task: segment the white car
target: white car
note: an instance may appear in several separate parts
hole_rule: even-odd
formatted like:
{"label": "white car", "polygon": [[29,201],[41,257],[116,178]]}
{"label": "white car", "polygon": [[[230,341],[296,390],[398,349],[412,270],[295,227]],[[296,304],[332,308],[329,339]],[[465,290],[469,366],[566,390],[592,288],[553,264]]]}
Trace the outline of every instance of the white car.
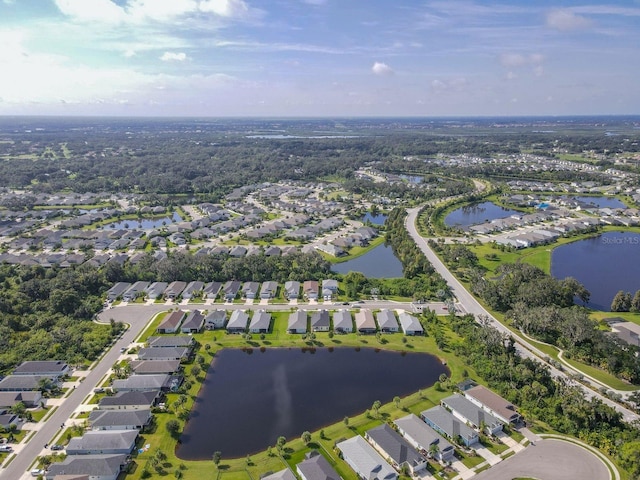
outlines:
{"label": "white car", "polygon": [[37,477],[45,474],[46,473],[44,469],[41,469],[35,468],[30,471],[31,476]]}

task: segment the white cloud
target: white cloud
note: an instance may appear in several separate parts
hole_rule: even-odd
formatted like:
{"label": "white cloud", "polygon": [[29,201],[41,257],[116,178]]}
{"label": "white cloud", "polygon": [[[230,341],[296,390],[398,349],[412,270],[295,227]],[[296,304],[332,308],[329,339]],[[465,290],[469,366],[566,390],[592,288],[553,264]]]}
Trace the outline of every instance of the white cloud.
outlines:
{"label": "white cloud", "polygon": [[546,22],[547,26],[557,30],[564,31],[579,30],[590,26],[592,22],[587,18],[568,9],[555,9],[547,13]]}
{"label": "white cloud", "polygon": [[372,71],[375,75],[384,76],[389,76],[394,74],[394,72],[392,68],[386,64],[381,62],[375,62],[372,67]]}
{"label": "white cloud", "polygon": [[167,62],[168,61],[180,61],[180,62],[184,61],[188,58],[186,54],[183,52],[164,52],[162,56],[161,55],[160,60]]}
{"label": "white cloud", "polygon": [[117,5],[110,0],[55,0],[55,4],[63,14],[80,21],[97,21],[107,23],[120,23],[126,19],[126,14],[123,8]]}
{"label": "white cloud", "polygon": [[542,76],[544,72],[543,63],[545,58],[543,54],[537,53],[529,54],[527,55],[519,53],[508,52],[500,55],[500,62],[502,66],[509,70],[507,74],[507,79],[510,80],[517,78],[516,73],[512,70],[524,67],[531,67],[535,76]]}
{"label": "white cloud", "polygon": [[249,8],[243,0],[204,0],[200,2],[199,7],[200,11],[205,12],[212,12],[223,17],[232,17],[234,18],[246,16],[249,12]]}
{"label": "white cloud", "polygon": [[524,55],[517,53],[503,53],[500,57],[501,64],[505,67],[519,67],[525,65],[527,62],[526,58]]}
{"label": "white cloud", "polygon": [[439,93],[447,91],[460,91],[464,89],[468,84],[467,78],[462,77],[451,78],[442,80],[438,79],[433,80],[430,85],[432,90]]}

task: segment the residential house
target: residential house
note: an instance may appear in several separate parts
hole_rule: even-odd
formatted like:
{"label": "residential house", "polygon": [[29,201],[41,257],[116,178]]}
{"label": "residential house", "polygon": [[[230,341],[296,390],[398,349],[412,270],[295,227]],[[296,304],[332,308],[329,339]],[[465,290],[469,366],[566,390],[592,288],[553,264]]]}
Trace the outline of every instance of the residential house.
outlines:
{"label": "residential house", "polygon": [[153,348],[159,348],[182,347],[192,348],[194,344],[194,340],[192,336],[178,335],[166,336],[152,336],[148,338],[146,343],[148,347]]}
{"label": "residential house", "polygon": [[111,388],[115,391],[155,391],[159,390],[164,391],[170,391],[172,384],[172,377],[167,374],[139,375],[134,374],[125,379],[121,379],[113,380]]}
{"label": "residential house", "polygon": [[24,375],[8,375],[0,381],[0,392],[5,391],[13,391],[11,392],[40,390],[42,380],[47,379],[54,383],[58,380],[56,377],[46,376]]}
{"label": "residential house", "polygon": [[347,440],[340,442],[336,446],[340,451],[346,463],[353,469],[360,479],[367,480],[395,480],[399,477],[397,473],[385,460],[363,437],[358,435]]}
{"label": "residential house", "polygon": [[297,480],[297,478],[293,472],[288,468],[268,475],[263,476],[260,480]]}
{"label": "residential house", "polygon": [[346,310],[340,310],[333,313],[333,328],[336,333],[349,333],[353,332],[353,322],[352,317],[350,312]]}
{"label": "residential house", "polygon": [[307,333],[307,315],[305,311],[298,310],[290,314],[288,318],[288,324],[287,329],[288,333],[295,334],[303,334]]}
{"label": "residential house", "polygon": [[359,310],[355,314],[355,321],[356,327],[359,333],[364,334],[372,334],[376,332],[376,325],[375,320],[373,314],[370,310],[366,309]]}
{"label": "residential house", "polygon": [[132,370],[133,374],[140,375],[170,374],[172,374],[180,370],[181,366],[180,361],[176,360],[134,360],[130,362],[131,372]]}
{"label": "residential house", "polygon": [[22,423],[22,419],[17,415],[10,413],[0,414],[0,427],[7,431],[13,427],[20,429],[20,424]]}
{"label": "residential house", "polygon": [[231,315],[226,327],[228,333],[246,333],[247,325],[249,321],[249,317],[247,313],[243,311],[238,310],[234,310]]}
{"label": "residential house", "polygon": [[62,462],[56,463],[52,463],[48,468],[45,474],[46,480],[53,480],[57,478],[63,478],[75,475],[82,475],[91,480],[116,480],[120,474],[128,464],[128,455],[97,455],[67,456]]}
{"label": "residential house", "polygon": [[301,462],[297,464],[296,469],[299,475],[302,480],[342,480],[340,476],[324,457],[315,450],[311,455]]}
{"label": "residential house", "polygon": [[287,281],[284,285],[284,293],[285,297],[289,300],[293,300],[298,299],[300,290],[300,282],[296,281]]}
{"label": "residential house", "polygon": [[176,360],[180,361],[189,357],[192,349],[189,347],[166,347],[164,348],[140,348],[137,354],[139,360]]}
{"label": "residential house", "polygon": [[180,296],[186,287],[188,283],[181,281],[175,281],[170,283],[164,293],[165,298],[172,300],[174,300]]}
{"label": "residential house", "polygon": [[204,283],[200,281],[193,281],[188,283],[182,293],[182,299],[190,299],[199,294],[203,291],[204,287]]}
{"label": "residential house", "polygon": [[229,256],[236,257],[244,257],[247,253],[247,248],[244,248],[246,247],[240,245],[236,245],[229,250]]}
{"label": "residential house", "polygon": [[405,312],[401,312],[398,317],[402,330],[406,336],[422,335],[424,334],[424,330],[418,319],[416,317]]}
{"label": "residential house", "polygon": [[317,300],[319,295],[319,286],[318,281],[311,280],[303,282],[303,291],[304,297],[308,300]]}
{"label": "residential house", "polygon": [[126,282],[118,282],[107,291],[107,301],[112,302],[121,297],[130,287],[132,283]]}
{"label": "residential house", "polygon": [[249,333],[269,333],[270,326],[271,322],[271,314],[261,310],[254,312],[249,325]]}
{"label": "residential house", "polygon": [[454,394],[441,400],[441,404],[446,408],[450,410],[455,417],[469,425],[478,431],[484,427],[484,432],[488,435],[492,435],[502,431],[503,425],[497,418],[463,396],[459,394]]}
{"label": "residential house", "polygon": [[151,300],[155,300],[162,297],[164,293],[168,286],[168,282],[153,282],[147,289],[147,298]]}
{"label": "residential house", "polygon": [[242,297],[246,299],[254,299],[257,297],[260,285],[258,282],[245,282],[242,287]]}
{"label": "residential house", "polygon": [[214,310],[209,312],[205,318],[205,329],[208,330],[221,329],[225,327],[226,321],[226,312],[223,310]]}
{"label": "residential house", "polygon": [[151,424],[152,418],[151,410],[93,410],[88,417],[88,423],[93,430],[141,430]]}
{"label": "residential house", "polygon": [[130,391],[128,392],[117,392],[113,395],[106,396],[100,399],[98,405],[99,410],[149,410],[160,402],[163,395],[160,391]]}
{"label": "residential house", "polygon": [[382,333],[393,333],[398,332],[398,323],[395,316],[394,312],[387,309],[383,309],[376,314],[377,322]]}
{"label": "residential house", "polygon": [[198,309],[188,314],[186,318],[182,324],[180,331],[183,333],[198,333],[202,330],[204,323],[204,316]]}
{"label": "residential house", "polygon": [[222,282],[209,282],[204,285],[203,292],[203,297],[206,299],[215,299],[218,295],[222,287]]}
{"label": "residential house", "polygon": [[126,290],[122,295],[122,300],[129,302],[133,301],[140,296],[144,296],[145,290],[149,287],[150,283],[145,281],[137,281]]}
{"label": "residential house", "polygon": [[265,247],[264,255],[267,256],[280,256],[282,252],[282,250],[277,246],[273,245],[266,248]]}
{"label": "residential house", "polygon": [[75,437],[70,439],[65,449],[66,455],[92,455],[101,454],[105,455],[114,454],[123,454],[128,455],[133,451],[138,435],[138,431],[134,430],[91,430],[84,433],[83,437]]}
{"label": "residential house", "polygon": [[274,299],[277,294],[278,287],[278,283],[274,281],[267,281],[262,283],[260,290],[260,299]]}
{"label": "residential house", "polygon": [[337,295],[338,289],[338,281],[334,279],[324,279],[322,282],[322,293],[323,299],[327,301],[332,300],[333,296]]}
{"label": "residential house", "polygon": [[463,394],[468,400],[492,415],[505,424],[515,424],[519,422],[521,418],[520,414],[516,410],[514,405],[492,391],[483,386],[479,385],[466,390]]}
{"label": "residential house", "polygon": [[172,312],[163,319],[157,328],[157,333],[165,333],[165,334],[178,332],[180,326],[186,314],[187,313],[181,310],[176,311]]}
{"label": "residential house", "polygon": [[0,410],[7,410],[16,404],[20,402],[28,408],[40,407],[43,400],[41,391],[35,390],[33,391],[6,391],[0,392]]}
{"label": "residential house", "polygon": [[18,375],[43,376],[59,378],[70,374],[71,370],[68,364],[59,360],[54,360],[52,361],[25,361],[15,368],[11,375]]}
{"label": "residential house", "polygon": [[223,287],[223,297],[226,302],[232,302],[236,297],[242,285],[242,283],[238,281],[227,281]]}
{"label": "residential house", "polygon": [[328,310],[321,310],[312,313],[310,320],[311,331],[318,332],[325,332],[329,331],[330,327],[330,318]]}
{"label": "residential house", "polygon": [[454,441],[458,440],[467,447],[473,445],[479,441],[478,433],[457,418],[443,406],[438,405],[420,413],[427,424],[439,433]]}
{"label": "residential house", "polygon": [[432,428],[414,414],[410,414],[394,421],[399,432],[410,444],[424,455],[429,454],[437,460],[443,462],[448,462],[453,461],[455,449],[451,443],[441,436]]}
{"label": "residential house", "polygon": [[387,424],[385,423],[381,425],[365,432],[365,438],[382,456],[386,458],[397,471],[401,472],[406,467],[413,476],[427,467],[427,460],[421,455],[416,450],[406,439]]}

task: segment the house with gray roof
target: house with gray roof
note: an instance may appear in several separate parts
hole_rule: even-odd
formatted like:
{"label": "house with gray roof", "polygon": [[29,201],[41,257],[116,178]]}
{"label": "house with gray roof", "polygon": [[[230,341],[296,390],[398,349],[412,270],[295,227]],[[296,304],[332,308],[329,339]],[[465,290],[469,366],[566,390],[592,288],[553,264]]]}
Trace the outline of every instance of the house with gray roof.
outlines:
{"label": "house with gray roof", "polygon": [[203,292],[203,297],[206,299],[215,299],[218,295],[222,287],[222,282],[209,282],[204,285]]}
{"label": "house with gray roof", "polygon": [[125,379],[117,379],[112,382],[112,389],[116,391],[151,391],[155,390],[168,391],[171,385],[172,379],[171,375],[165,374],[137,375],[135,374]]}
{"label": "house with gray roof", "polygon": [[24,404],[26,408],[40,407],[42,400],[42,393],[36,389],[32,391],[4,391],[0,392],[0,410],[5,410],[9,409],[16,404],[20,402]]}
{"label": "house with gray roof", "polygon": [[329,331],[330,327],[330,318],[328,310],[319,310],[321,311],[316,311],[311,314],[310,322],[311,330],[315,332],[325,332]]}
{"label": "house with gray roof", "polygon": [[347,440],[340,442],[336,446],[340,451],[346,463],[353,469],[360,479],[371,480],[397,480],[398,474],[372,446],[362,437],[358,435]]}
{"label": "house with gray roof", "polygon": [[366,309],[359,310],[355,314],[355,321],[356,327],[359,333],[364,334],[372,334],[376,332],[376,325],[375,320],[373,314],[370,310]]}
{"label": "house with gray roof", "polygon": [[206,330],[223,329],[226,323],[226,312],[223,310],[214,310],[209,312],[205,318],[205,322],[204,326]]}
{"label": "house with gray roof", "polygon": [[513,424],[518,423],[521,417],[513,404],[482,385],[478,385],[464,391],[463,395],[471,402],[495,417],[502,422],[506,424]]}
{"label": "house with gray roof", "polygon": [[126,290],[122,295],[122,300],[128,302],[133,301],[140,296],[144,296],[146,290],[149,286],[151,282],[141,281],[137,281]]}
{"label": "house with gray roof", "polygon": [[162,297],[164,293],[168,286],[168,282],[153,282],[147,289],[147,299],[155,300]]}
{"label": "house with gray roof", "polygon": [[48,379],[55,383],[58,379],[55,377],[47,376],[25,375],[8,375],[0,381],[0,391],[25,391],[40,390],[40,381],[44,379]]}
{"label": "house with gray roof", "polygon": [[23,375],[56,377],[57,378],[70,374],[71,369],[66,362],[59,360],[54,360],[52,361],[25,361],[15,368],[11,375]]}
{"label": "house with gray roof", "polygon": [[137,352],[138,360],[176,360],[180,361],[189,357],[191,351],[191,347],[174,347],[156,348],[148,347],[146,348],[142,348]]}
{"label": "house with gray roof", "polygon": [[293,472],[288,468],[262,477],[260,480],[297,480],[297,478]]}
{"label": "house with gray roof", "polygon": [[113,395],[108,395],[100,399],[98,405],[99,410],[148,410],[157,405],[163,395],[160,391],[132,391],[130,392],[117,392]]}
{"label": "house with gray roof", "polygon": [[188,283],[181,281],[175,281],[170,283],[164,293],[165,298],[172,300],[174,300],[182,294]]}
{"label": "house with gray roof", "polygon": [[179,331],[180,325],[185,317],[186,312],[179,310],[170,313],[163,319],[157,328],[157,333],[175,333]]}
{"label": "house with gray roof", "polygon": [[443,406],[438,405],[420,413],[426,423],[439,433],[454,441],[458,437],[462,443],[467,446],[471,446],[479,441],[478,433],[457,418]]}
{"label": "house with gray roof", "polygon": [[202,329],[204,325],[204,315],[200,311],[196,310],[188,314],[186,318],[182,324],[180,330],[183,333],[199,333]]}
{"label": "house with gray roof", "polygon": [[346,310],[340,310],[333,313],[333,328],[336,333],[349,333],[353,332],[353,322],[352,317],[350,312]]}
{"label": "house with gray roof", "polygon": [[307,315],[305,311],[298,310],[298,311],[293,312],[289,315],[287,329],[288,333],[295,334],[303,334],[307,333]]}
{"label": "house with gray roof", "polygon": [[269,333],[271,322],[272,315],[262,310],[259,310],[254,312],[249,325],[249,333]]}
{"label": "house with gray roof", "polygon": [[463,396],[457,393],[441,400],[441,404],[446,408],[450,410],[455,417],[479,431],[483,424],[485,427],[484,432],[488,435],[492,435],[502,431],[503,425],[497,418]]}
{"label": "house with gray roof", "polygon": [[[436,460],[443,462],[448,462],[453,460],[455,450],[452,444],[439,434],[422,420],[414,414],[411,414],[394,421],[399,432],[412,446],[424,455],[429,454],[434,456]],[[434,451],[434,444],[437,448],[437,452]]]}
{"label": "house with gray roof", "polygon": [[168,335],[166,336],[152,336],[147,339],[147,346],[151,348],[160,348],[183,347],[192,347],[194,343],[193,337],[189,335]]}
{"label": "house with gray roof", "polygon": [[93,410],[88,417],[88,423],[93,430],[141,430],[150,424],[152,419],[152,415],[149,409],[141,410]]}
{"label": "house with gray roof", "polygon": [[244,283],[242,287],[242,297],[246,299],[254,299],[257,297],[260,285],[258,282],[253,282],[249,281]]}
{"label": "house with gray roof", "polygon": [[420,471],[424,470],[427,466],[427,462],[406,439],[387,424],[385,423],[381,425],[365,432],[365,438],[397,471],[401,472],[406,466],[414,477]]}
{"label": "house with gray roof", "polygon": [[172,374],[180,370],[181,366],[180,361],[176,360],[134,360],[129,363],[133,373],[137,375]]}
{"label": "house with gray roof", "polygon": [[246,331],[249,320],[249,316],[246,312],[239,310],[234,310],[231,315],[226,327],[227,333],[245,333]]}
{"label": "house with gray roof", "polygon": [[239,281],[227,281],[222,288],[223,292],[223,297],[226,302],[232,302],[236,297],[243,284]]}
{"label": "house with gray roof", "polygon": [[107,291],[107,295],[106,297],[109,302],[113,302],[124,294],[130,287],[132,283],[126,282],[119,282],[114,285]]}
{"label": "house with gray roof", "polygon": [[65,449],[66,455],[83,455],[100,454],[104,455],[113,454],[129,454],[133,451],[138,435],[138,430],[91,430],[86,432],[82,437],[77,437],[71,438]]}
{"label": "house with gray roof", "polygon": [[277,294],[278,287],[278,283],[274,281],[266,281],[262,283],[260,290],[260,299],[270,299],[274,298]]}
{"label": "house with gray roof", "polygon": [[125,467],[128,463],[127,455],[96,455],[68,456],[61,462],[51,464],[46,471],[45,476],[46,480],[53,480],[56,478],[63,478],[76,475],[85,475],[91,480],[116,480]]}
{"label": "house with gray roof", "polygon": [[424,335],[424,330],[420,322],[416,317],[405,312],[401,312],[398,316],[398,318],[401,328],[405,335],[409,336],[418,335]]}
{"label": "house with gray roof", "polygon": [[298,299],[300,291],[300,282],[296,281],[287,281],[284,285],[284,294],[287,299],[290,300]]}
{"label": "house with gray roof", "polygon": [[387,309],[383,309],[376,314],[377,322],[382,333],[394,333],[398,332],[398,323],[395,316],[394,312]]}
{"label": "house with gray roof", "polygon": [[314,452],[303,461],[297,464],[296,469],[299,475],[302,480],[342,480],[340,476],[324,457],[316,451]]}
{"label": "house with gray roof", "polygon": [[197,294],[203,291],[204,287],[204,282],[198,281],[193,281],[188,283],[182,293],[182,299],[189,299],[193,298]]}

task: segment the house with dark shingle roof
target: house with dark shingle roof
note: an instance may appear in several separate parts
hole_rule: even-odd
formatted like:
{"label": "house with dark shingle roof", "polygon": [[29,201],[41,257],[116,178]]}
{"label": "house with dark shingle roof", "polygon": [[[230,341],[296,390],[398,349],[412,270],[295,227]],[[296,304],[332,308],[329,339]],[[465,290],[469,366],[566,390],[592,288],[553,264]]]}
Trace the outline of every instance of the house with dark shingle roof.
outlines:
{"label": "house with dark shingle roof", "polygon": [[342,478],[322,455],[317,452],[313,452],[310,456],[303,461],[297,464],[296,469],[302,480],[340,480]]}
{"label": "house with dark shingle roof", "polygon": [[478,385],[464,391],[463,395],[470,401],[498,419],[506,424],[513,423],[517,423],[521,417],[513,404],[482,385]]}
{"label": "house with dark shingle roof", "polygon": [[284,293],[285,297],[289,300],[293,300],[299,298],[300,286],[300,282],[296,281],[287,281],[284,285],[285,292]]}
{"label": "house with dark shingle roof", "polygon": [[163,395],[160,391],[144,391],[140,392],[136,391],[130,392],[118,392],[113,395],[107,395],[99,400],[98,407],[101,410],[145,410],[157,405]]}
{"label": "house with dark shingle roof", "polygon": [[330,318],[328,310],[321,310],[312,313],[311,315],[310,322],[311,330],[315,332],[325,332],[329,331],[330,327]]}
{"label": "house with dark shingle roof", "polygon": [[12,375],[34,375],[56,377],[56,378],[70,374],[70,368],[68,364],[62,361],[55,360],[53,361],[26,361],[16,367],[12,373]]}
{"label": "house with dark shingle roof", "polygon": [[152,336],[147,339],[147,343],[148,347],[153,348],[161,348],[184,347],[192,347],[194,343],[193,337],[189,335],[175,335],[171,336]]}
{"label": "house with dark shingle roof", "polygon": [[142,348],[137,352],[138,360],[177,360],[179,361],[188,358],[191,352],[191,347],[166,347],[164,348]]}
{"label": "house with dark shingle roof", "polygon": [[386,333],[394,333],[398,331],[398,323],[395,316],[394,312],[390,310],[386,309],[381,309],[377,314],[377,322],[379,326],[381,332]]}
{"label": "house with dark shingle roof", "polygon": [[403,437],[387,424],[385,423],[381,425],[365,432],[365,439],[384,457],[400,472],[406,466],[414,477],[418,471],[426,469],[428,463],[424,457],[418,453],[414,447]]}
{"label": "house with dark shingle roof", "polygon": [[434,457],[438,460],[444,462],[448,462],[453,460],[455,450],[452,444],[439,434],[422,420],[414,414],[411,414],[394,421],[399,432],[410,444],[424,455],[432,453],[433,444],[437,446],[437,453],[434,453]]}
{"label": "house with dark shingle roof", "polygon": [[479,431],[484,423],[485,429],[484,434],[492,435],[502,431],[503,423],[494,416],[483,409],[463,396],[457,393],[441,400],[441,404],[452,412],[453,415],[468,425]]}
{"label": "house with dark shingle roof", "polygon": [[205,319],[203,314],[200,311],[196,310],[188,314],[182,325],[180,329],[182,333],[198,333],[203,329]]}
{"label": "house with dark shingle roof", "polygon": [[138,430],[92,430],[84,433],[83,437],[75,437],[70,439],[65,449],[66,455],[83,455],[100,454],[104,455],[113,454],[129,454],[133,451],[138,435]]}
{"label": "house with dark shingle roof", "polygon": [[137,375],[171,374],[177,372],[181,367],[180,361],[176,360],[135,360],[130,362],[130,365],[133,373]]}
{"label": "house with dark shingle roof", "polygon": [[72,475],[86,475],[92,480],[116,480],[119,475],[128,463],[127,455],[95,455],[67,456],[64,461],[58,463],[54,463],[49,466],[45,474],[46,480],[53,480],[57,477]]}
{"label": "house with dark shingle roof", "polygon": [[150,409],[144,410],[93,410],[88,417],[88,423],[93,430],[141,430],[150,424],[152,419],[152,415]]}
{"label": "house with dark shingle roof", "polygon": [[335,332],[340,333],[351,333],[353,330],[353,320],[350,312],[346,310],[340,310],[333,313],[333,327]]}
{"label": "house with dark shingle roof", "polygon": [[425,422],[440,434],[445,436],[449,439],[454,440],[459,437],[462,443],[467,446],[471,446],[479,441],[478,433],[465,423],[454,417],[454,415],[441,405],[438,405],[422,412],[421,415]]}
{"label": "house with dark shingle roof", "polygon": [[249,332],[254,333],[269,333],[272,318],[270,314],[262,310],[254,311],[251,321],[249,325]]}
{"label": "house with dark shingle roof", "polygon": [[171,313],[165,317],[157,328],[157,333],[176,333],[179,329],[180,325],[185,317],[186,312],[179,310]]}

